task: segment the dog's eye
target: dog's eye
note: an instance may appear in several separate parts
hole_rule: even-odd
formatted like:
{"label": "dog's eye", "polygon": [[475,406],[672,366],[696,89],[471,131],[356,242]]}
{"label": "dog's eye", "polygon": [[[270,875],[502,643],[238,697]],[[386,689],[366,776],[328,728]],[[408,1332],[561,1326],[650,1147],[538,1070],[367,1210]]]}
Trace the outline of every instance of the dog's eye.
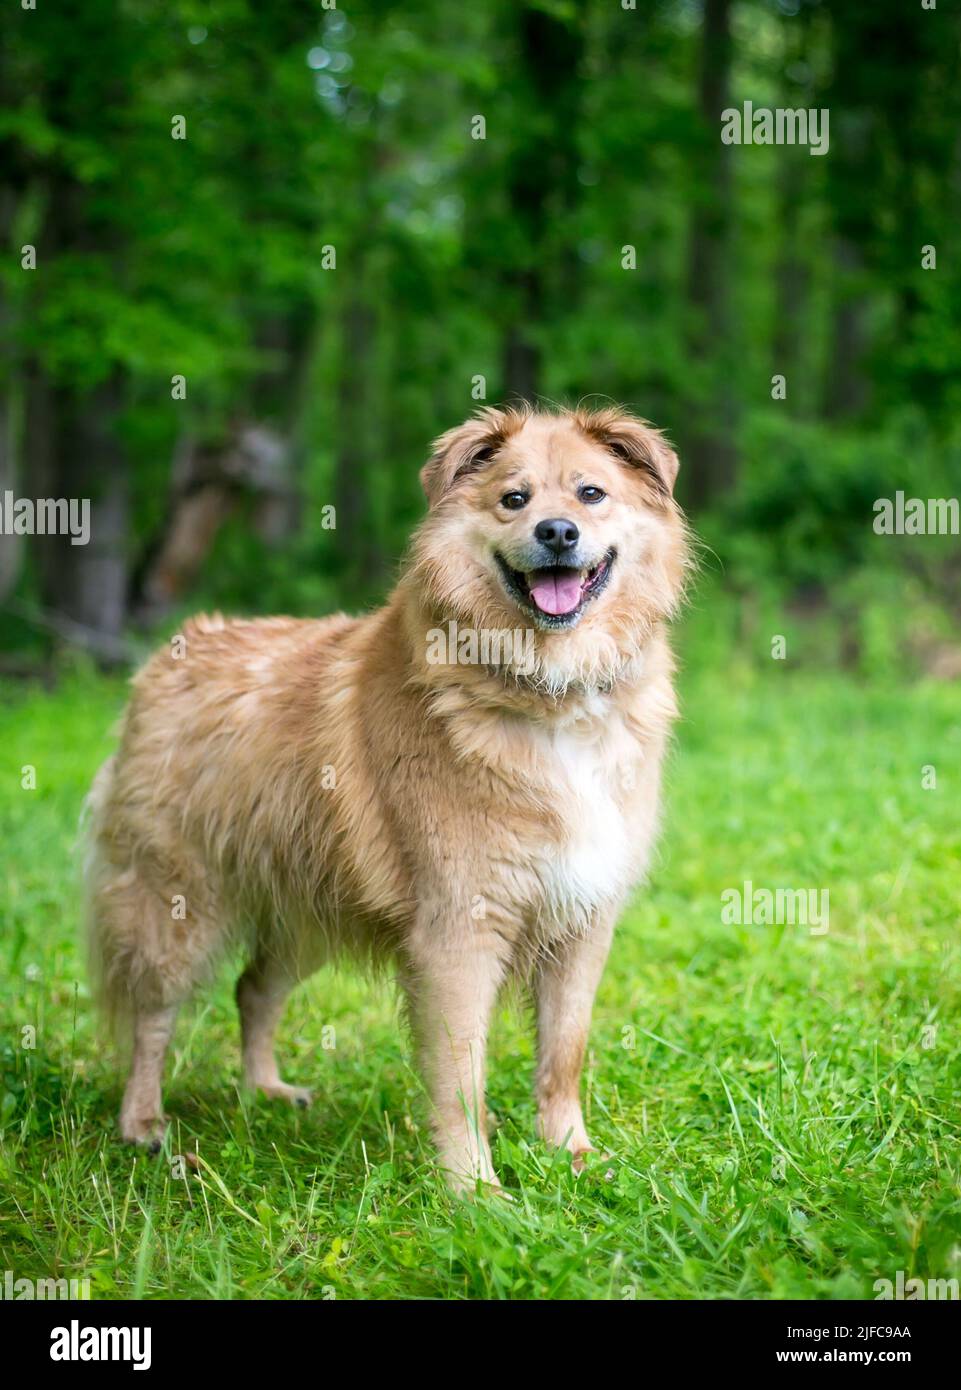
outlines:
{"label": "dog's eye", "polygon": [[519,510],[525,506],[529,500],[527,495],[521,492],[515,492],[506,493],[501,499],[501,505],[510,510]]}
{"label": "dog's eye", "polygon": [[579,490],[578,495],[581,501],[589,504],[598,502],[604,499],[606,493],[599,487],[592,485],[584,485]]}

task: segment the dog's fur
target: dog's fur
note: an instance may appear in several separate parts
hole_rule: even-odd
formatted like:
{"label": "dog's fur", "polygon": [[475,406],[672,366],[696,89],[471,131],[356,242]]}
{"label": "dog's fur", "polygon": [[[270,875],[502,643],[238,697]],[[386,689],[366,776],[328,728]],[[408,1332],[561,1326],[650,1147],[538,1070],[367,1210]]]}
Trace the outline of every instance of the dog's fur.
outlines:
{"label": "dog's fur", "polygon": [[[156,1146],[163,1129],[160,1080],[177,1009],[233,940],[243,942],[251,960],[237,987],[246,1082],[266,1093],[306,1105],[309,1094],[280,1080],[272,1036],[290,988],[321,964],[344,954],[393,962],[404,989],[425,1067],[441,1164],[456,1188],[494,1182],[484,1112],[485,1042],[494,999],[507,978],[521,974],[536,996],[539,1036],[537,1091],[541,1135],[579,1156],[591,1148],[579,1102],[579,1081],[595,993],[619,910],[645,872],[656,827],[661,762],[675,707],[665,623],[678,606],[688,559],[685,524],[672,495],[678,460],[657,430],[619,410],[543,412],[487,409],[440,439],[421,476],[431,506],[387,606],[362,618],[235,620],[197,617],[183,630],[184,647],[158,651],[136,677],[118,751],[99,772],[91,792],[88,868],[91,955],[101,1000],[132,1027],[133,1060],[119,1121],[124,1138]],[[513,586],[544,557],[531,535],[544,518],[567,518],[579,527],[578,568],[602,575],[598,593],[583,589],[578,611],[554,618]],[[429,660],[429,633],[453,620],[469,630],[531,629],[533,661],[442,665]]]}

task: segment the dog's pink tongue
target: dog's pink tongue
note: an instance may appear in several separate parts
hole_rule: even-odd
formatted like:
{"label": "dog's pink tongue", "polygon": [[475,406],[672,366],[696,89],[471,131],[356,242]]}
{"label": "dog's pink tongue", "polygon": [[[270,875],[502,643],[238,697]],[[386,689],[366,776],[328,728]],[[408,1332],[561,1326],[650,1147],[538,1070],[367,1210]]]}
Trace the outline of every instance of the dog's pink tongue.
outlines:
{"label": "dog's pink tongue", "polygon": [[578,606],[581,594],[580,574],[576,571],[538,571],[530,582],[530,596],[540,610],[550,615],[560,615],[570,613]]}

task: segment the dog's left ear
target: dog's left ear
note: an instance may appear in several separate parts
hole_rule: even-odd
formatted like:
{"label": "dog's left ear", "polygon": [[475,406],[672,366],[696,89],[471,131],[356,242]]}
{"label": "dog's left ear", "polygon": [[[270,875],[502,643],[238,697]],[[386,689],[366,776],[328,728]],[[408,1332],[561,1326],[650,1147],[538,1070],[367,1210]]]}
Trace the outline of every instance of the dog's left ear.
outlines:
{"label": "dog's left ear", "polygon": [[485,407],[465,423],[446,432],[434,442],[432,455],[421,471],[420,479],[429,503],[432,508],[455,487],[459,481],[479,471],[490,461],[502,443],[522,422],[522,417],[515,411]]}
{"label": "dog's left ear", "polygon": [[679,468],[678,457],[661,432],[646,422],[621,410],[611,409],[597,412],[582,421],[582,426],[590,436],[631,467],[643,470],[661,497],[671,497]]}

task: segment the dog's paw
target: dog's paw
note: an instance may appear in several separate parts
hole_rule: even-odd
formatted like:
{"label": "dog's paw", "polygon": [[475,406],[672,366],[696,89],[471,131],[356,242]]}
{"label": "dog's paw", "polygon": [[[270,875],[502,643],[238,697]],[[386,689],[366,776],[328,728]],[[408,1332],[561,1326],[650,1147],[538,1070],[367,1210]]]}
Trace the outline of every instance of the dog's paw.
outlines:
{"label": "dog's paw", "polygon": [[167,1127],[167,1122],[164,1116],[143,1116],[121,1114],[120,1133],[124,1141],[145,1149],[153,1155],[161,1150]]}
{"label": "dog's paw", "polygon": [[503,1188],[496,1174],[492,1174],[486,1178],[456,1174],[444,1173],[448,1188],[452,1195],[460,1199],[469,1200],[479,1197],[493,1197],[509,1203],[515,1199]]}
{"label": "dog's paw", "polygon": [[578,1149],[572,1151],[572,1156],[571,1168],[574,1174],[580,1174],[587,1170],[589,1163],[589,1156],[597,1153],[596,1149],[592,1147]]}
{"label": "dog's paw", "polygon": [[595,1148],[591,1147],[578,1150],[573,1152],[571,1165],[572,1171],[576,1176],[587,1173],[590,1178],[602,1180],[608,1182],[613,1181],[616,1174],[610,1155],[606,1153],[599,1153]]}
{"label": "dog's paw", "polygon": [[504,1191],[487,1152],[479,1159],[471,1153],[453,1152],[440,1155],[440,1168],[449,1190],[455,1196],[469,1199],[477,1195],[502,1197],[509,1201],[511,1197]]}
{"label": "dog's paw", "polygon": [[312,1104],[312,1092],[308,1088],[294,1086],[281,1082],[265,1084],[258,1084],[256,1088],[261,1094],[270,1099],[279,1099],[300,1109],[306,1109]]}

